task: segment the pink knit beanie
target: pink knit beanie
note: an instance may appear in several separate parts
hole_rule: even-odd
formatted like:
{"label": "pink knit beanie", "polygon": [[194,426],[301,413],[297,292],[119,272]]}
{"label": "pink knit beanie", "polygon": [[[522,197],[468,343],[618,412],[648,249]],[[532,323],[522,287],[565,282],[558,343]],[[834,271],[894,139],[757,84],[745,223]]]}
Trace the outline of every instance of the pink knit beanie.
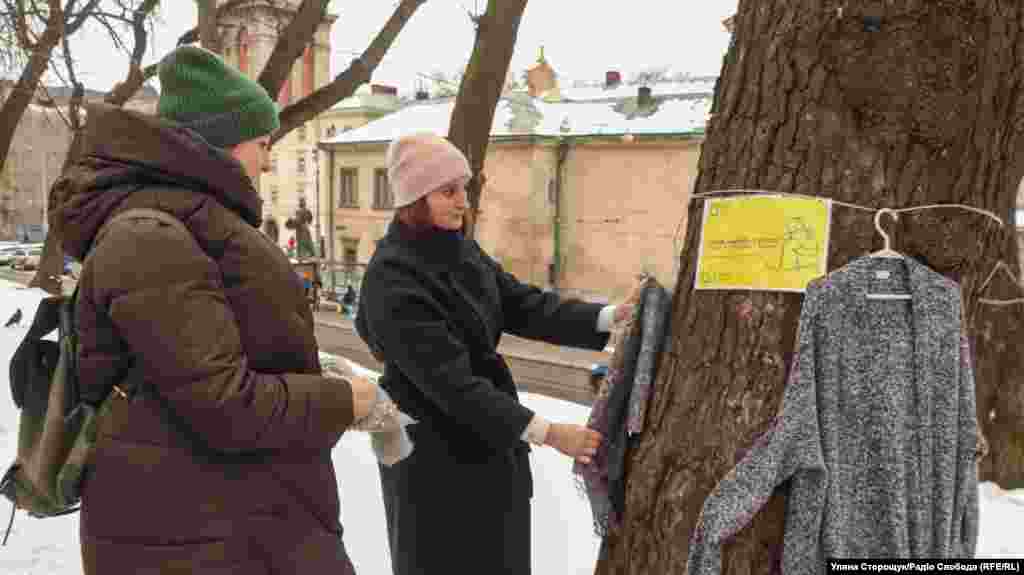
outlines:
{"label": "pink knit beanie", "polygon": [[395,209],[411,204],[427,194],[460,180],[468,181],[471,177],[471,170],[465,155],[446,139],[432,133],[417,133],[400,137],[392,141],[386,153],[385,161],[393,194]]}

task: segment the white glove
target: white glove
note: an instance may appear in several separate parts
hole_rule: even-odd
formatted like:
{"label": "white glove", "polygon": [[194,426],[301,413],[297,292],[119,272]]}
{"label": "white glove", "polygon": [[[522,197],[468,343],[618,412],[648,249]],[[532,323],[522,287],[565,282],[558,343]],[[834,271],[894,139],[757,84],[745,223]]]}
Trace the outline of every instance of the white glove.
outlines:
{"label": "white glove", "polygon": [[371,436],[371,444],[378,459],[383,464],[389,466],[408,457],[412,453],[414,446],[405,426],[417,422],[407,415],[399,411],[384,388],[377,385],[377,399],[370,413],[367,417],[355,422],[353,428],[370,432]]}
{"label": "white glove", "polygon": [[325,362],[321,357],[326,372],[330,375],[346,379],[362,376],[376,384],[377,395],[368,415],[353,422],[352,429],[369,432],[371,436],[371,444],[378,459],[382,464],[390,466],[407,457],[412,453],[414,445],[405,426],[416,423],[414,419],[399,410],[383,387],[372,377],[358,374],[347,360]]}

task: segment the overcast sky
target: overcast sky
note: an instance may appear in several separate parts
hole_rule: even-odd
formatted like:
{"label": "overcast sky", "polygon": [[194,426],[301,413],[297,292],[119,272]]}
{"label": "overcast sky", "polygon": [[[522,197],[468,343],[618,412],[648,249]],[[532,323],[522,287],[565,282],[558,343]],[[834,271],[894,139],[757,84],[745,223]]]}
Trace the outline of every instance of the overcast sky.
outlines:
{"label": "overcast sky", "polygon": [[[720,22],[735,11],[737,0],[706,0],[702,2],[681,2],[677,0],[635,0],[631,2],[596,2],[592,0],[531,0],[522,19],[511,69],[517,76],[536,61],[539,49],[543,44],[546,58],[564,80],[602,80],[606,70],[620,69],[625,80],[635,73],[654,67],[668,67],[673,71],[717,75],[730,38]],[[463,68],[473,47],[474,31],[466,11],[482,10],[487,0],[429,0],[422,5],[398,37],[372,78],[374,82],[398,86],[404,94],[416,89],[417,78],[437,70],[449,75]],[[332,0],[329,11],[339,17],[332,29],[331,76],[343,72],[351,59],[365,48],[397,6],[397,0]],[[125,76],[127,57],[115,51],[105,31],[97,28],[83,28],[72,40],[81,78],[89,89],[106,90]],[[165,0],[144,64],[152,63],[173,47],[177,37],[196,22],[196,8],[193,0]]]}

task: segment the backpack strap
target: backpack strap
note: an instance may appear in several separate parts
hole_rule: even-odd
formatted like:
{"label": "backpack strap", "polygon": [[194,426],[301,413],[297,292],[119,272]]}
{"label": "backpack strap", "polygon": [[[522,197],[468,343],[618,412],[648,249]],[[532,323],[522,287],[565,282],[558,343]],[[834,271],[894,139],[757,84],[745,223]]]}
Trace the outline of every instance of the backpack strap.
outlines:
{"label": "backpack strap", "polygon": [[[161,210],[149,208],[129,208],[110,217],[100,228],[96,234],[83,262],[83,269],[95,248],[110,229],[114,223],[129,220],[152,219],[178,229],[190,237],[194,237],[192,233],[180,219],[169,213]],[[127,382],[129,378],[123,378],[120,382],[114,385],[114,390],[125,399],[130,398],[143,388],[155,394],[155,390],[148,389],[146,385],[132,385]],[[73,311],[77,300],[78,284],[76,283],[72,297],[66,302]]]}

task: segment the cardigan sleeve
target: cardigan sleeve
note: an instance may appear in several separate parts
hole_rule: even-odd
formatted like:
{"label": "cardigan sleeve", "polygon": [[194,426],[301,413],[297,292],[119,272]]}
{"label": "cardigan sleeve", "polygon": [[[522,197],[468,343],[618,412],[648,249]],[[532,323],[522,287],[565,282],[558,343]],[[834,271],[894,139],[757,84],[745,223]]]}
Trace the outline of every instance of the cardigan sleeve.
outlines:
{"label": "cardigan sleeve", "polygon": [[748,524],[769,499],[775,488],[792,478],[791,500],[801,502],[788,510],[784,548],[784,562],[788,565],[807,565],[807,573],[814,573],[818,564],[818,537],[825,499],[826,471],[821,449],[816,402],[816,368],[813,326],[814,317],[812,288],[808,287],[798,330],[798,344],[786,386],[781,410],[766,433],[757,440],[747,454],[717,485],[706,500],[691,537],[687,571],[689,575],[717,575],[721,570],[722,545]]}
{"label": "cardigan sleeve", "polygon": [[576,299],[564,299],[555,294],[521,282],[480,249],[481,258],[494,270],[500,295],[502,311],[506,331],[520,337],[547,342],[551,344],[601,350],[607,345],[610,333],[598,331],[598,318],[605,305],[582,302]]}
{"label": "cardigan sleeve", "polygon": [[979,528],[978,473],[977,462],[982,450],[980,436],[977,423],[975,386],[968,338],[962,329],[960,339],[959,400],[957,478],[955,512],[954,516],[957,520],[959,540],[955,542],[960,548],[956,556],[974,558]]}

